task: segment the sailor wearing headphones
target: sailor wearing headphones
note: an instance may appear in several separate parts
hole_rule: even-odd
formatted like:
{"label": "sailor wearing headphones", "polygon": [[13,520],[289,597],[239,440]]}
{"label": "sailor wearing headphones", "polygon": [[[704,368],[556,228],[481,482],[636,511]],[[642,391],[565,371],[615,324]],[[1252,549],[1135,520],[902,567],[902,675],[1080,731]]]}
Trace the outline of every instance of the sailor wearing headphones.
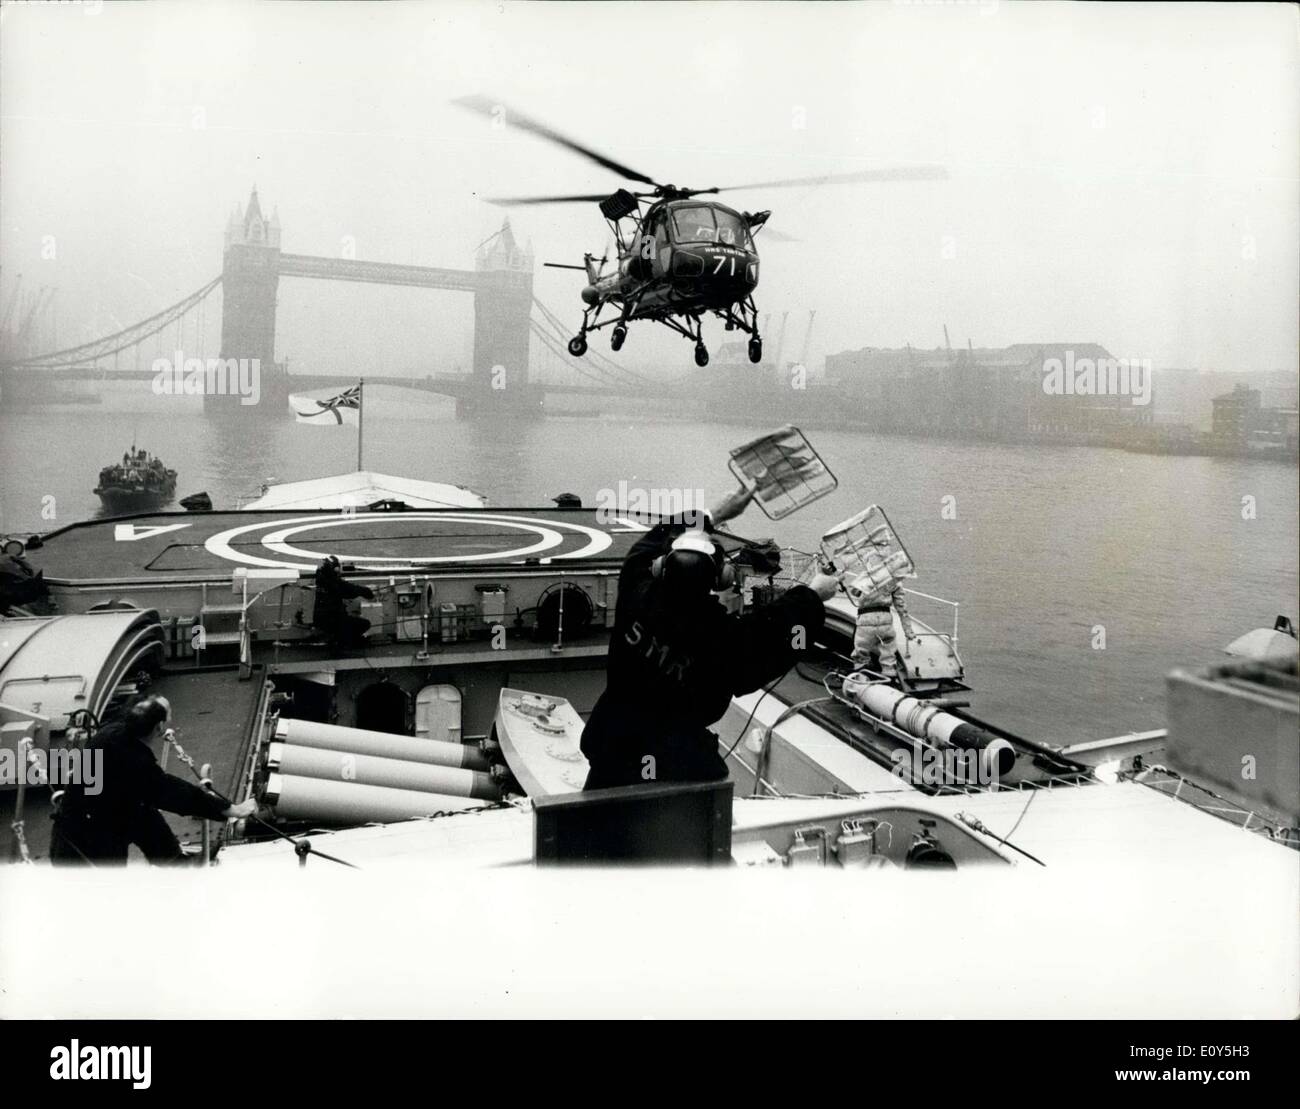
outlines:
{"label": "sailor wearing headphones", "polygon": [[678,518],[655,525],[631,550],[620,572],[618,600],[607,665],[607,684],[584,729],[580,746],[591,767],[585,786],[588,790],[661,781],[705,781],[726,778],[727,769],[710,726],[723,716],[732,697],[756,690],[778,677],[793,664],[797,650],[812,643],[824,623],[823,600],[831,598],[839,584],[835,578],[818,574],[809,586],[795,586],[775,602],[745,614],[729,615],[713,594],[731,585],[735,571],[709,533],[713,527],[742,513],[753,493],[742,491],[729,495],[701,521]]}
{"label": "sailor wearing headphones", "polygon": [[366,619],[348,614],[345,605],[346,600],[358,597],[373,600],[376,594],[368,587],[349,582],[343,577],[341,564],[337,556],[329,555],[317,566],[315,580],[315,597],[311,624],[327,637],[333,647],[352,647],[362,643],[371,623]]}

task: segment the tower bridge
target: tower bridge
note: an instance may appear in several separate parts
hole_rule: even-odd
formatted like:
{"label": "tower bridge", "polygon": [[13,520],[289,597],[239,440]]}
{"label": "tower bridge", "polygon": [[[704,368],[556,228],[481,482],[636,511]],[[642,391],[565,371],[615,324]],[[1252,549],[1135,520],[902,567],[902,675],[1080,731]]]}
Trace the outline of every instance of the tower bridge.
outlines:
{"label": "tower bridge", "polygon": [[[220,359],[257,360],[260,367],[260,404],[249,407],[237,396],[204,394],[205,410],[213,414],[236,412],[245,417],[253,410],[284,417],[290,392],[342,384],[344,377],[289,372],[285,360],[277,359],[276,330],[279,282],[283,278],[336,281],[457,291],[473,295],[474,333],[472,366],[469,374],[430,374],[418,379],[374,375],[357,366],[357,375],[372,383],[409,387],[455,397],[458,415],[540,413],[546,392],[616,395],[654,395],[651,383],[597,354],[578,362],[565,351],[563,324],[533,296],[533,252],[518,242],[508,221],[477,250],[473,269],[453,269],[288,253],[282,251],[279,215],[265,216],[255,187],[246,205],[236,207],[227,224],[221,275],[180,302],[115,334],[72,348],[36,355],[10,351],[0,358],[0,404],[47,400],[62,380],[153,380],[153,371],[139,368],[141,344],[174,328],[182,336],[186,321],[198,314],[197,335],[207,297],[220,286],[222,297]],[[529,375],[532,337],[571,373],[568,381],[541,383]],[[137,367],[120,369],[120,354],[134,351]]]}

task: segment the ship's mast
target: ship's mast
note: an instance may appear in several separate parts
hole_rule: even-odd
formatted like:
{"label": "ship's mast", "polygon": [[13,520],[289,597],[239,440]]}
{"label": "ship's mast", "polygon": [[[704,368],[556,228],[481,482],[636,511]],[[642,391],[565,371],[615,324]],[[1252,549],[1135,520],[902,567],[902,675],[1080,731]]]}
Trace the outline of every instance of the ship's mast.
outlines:
{"label": "ship's mast", "polygon": [[364,379],[360,379],[358,383],[358,431],[357,454],[357,471],[362,472],[364,417]]}

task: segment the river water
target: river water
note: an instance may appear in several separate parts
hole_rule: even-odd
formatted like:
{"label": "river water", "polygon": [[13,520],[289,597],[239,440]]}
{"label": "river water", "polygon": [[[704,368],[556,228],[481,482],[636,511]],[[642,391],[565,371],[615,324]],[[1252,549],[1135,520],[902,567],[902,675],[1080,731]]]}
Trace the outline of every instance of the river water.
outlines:
{"label": "river water", "polygon": [[[1164,677],[1171,668],[1213,663],[1230,639],[1283,613],[1295,618],[1298,605],[1298,471],[1294,465],[1237,459],[1141,455],[1105,448],[1024,446],[905,438],[844,431],[808,432],[840,482],[837,492],[776,524],[751,507],[732,528],[810,550],[823,530],[871,503],[883,505],[918,565],[918,590],[960,601],[959,651],[966,665],[973,710],[1005,728],[1063,744],[1164,725]],[[94,515],[100,507],[92,492],[100,467],[120,458],[133,439],[179,472],[178,497],[205,489],[219,508],[256,495],[263,480],[293,480],[351,471],[356,462],[356,431],[276,422],[207,420],[197,398],[156,396],[140,386],[106,386],[102,404],[0,412],[0,532],[44,531]],[[539,506],[560,492],[574,492],[593,505],[602,489],[700,490],[712,500],[735,486],[726,468],[728,449],[756,435],[754,427],[626,417],[553,417],[545,420],[457,421],[449,403],[392,390],[368,389],[364,465],[370,470],[470,486],[496,506]],[[947,631],[945,609],[917,600],[914,614]]]}

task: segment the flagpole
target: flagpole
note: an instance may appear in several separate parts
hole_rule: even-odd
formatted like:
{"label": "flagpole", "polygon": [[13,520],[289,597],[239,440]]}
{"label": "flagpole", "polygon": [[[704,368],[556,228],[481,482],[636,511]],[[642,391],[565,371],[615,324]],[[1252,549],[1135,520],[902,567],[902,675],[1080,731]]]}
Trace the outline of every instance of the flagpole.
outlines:
{"label": "flagpole", "polygon": [[357,455],[357,468],[358,472],[362,471],[364,419],[364,379],[360,379],[358,385],[358,432]]}

